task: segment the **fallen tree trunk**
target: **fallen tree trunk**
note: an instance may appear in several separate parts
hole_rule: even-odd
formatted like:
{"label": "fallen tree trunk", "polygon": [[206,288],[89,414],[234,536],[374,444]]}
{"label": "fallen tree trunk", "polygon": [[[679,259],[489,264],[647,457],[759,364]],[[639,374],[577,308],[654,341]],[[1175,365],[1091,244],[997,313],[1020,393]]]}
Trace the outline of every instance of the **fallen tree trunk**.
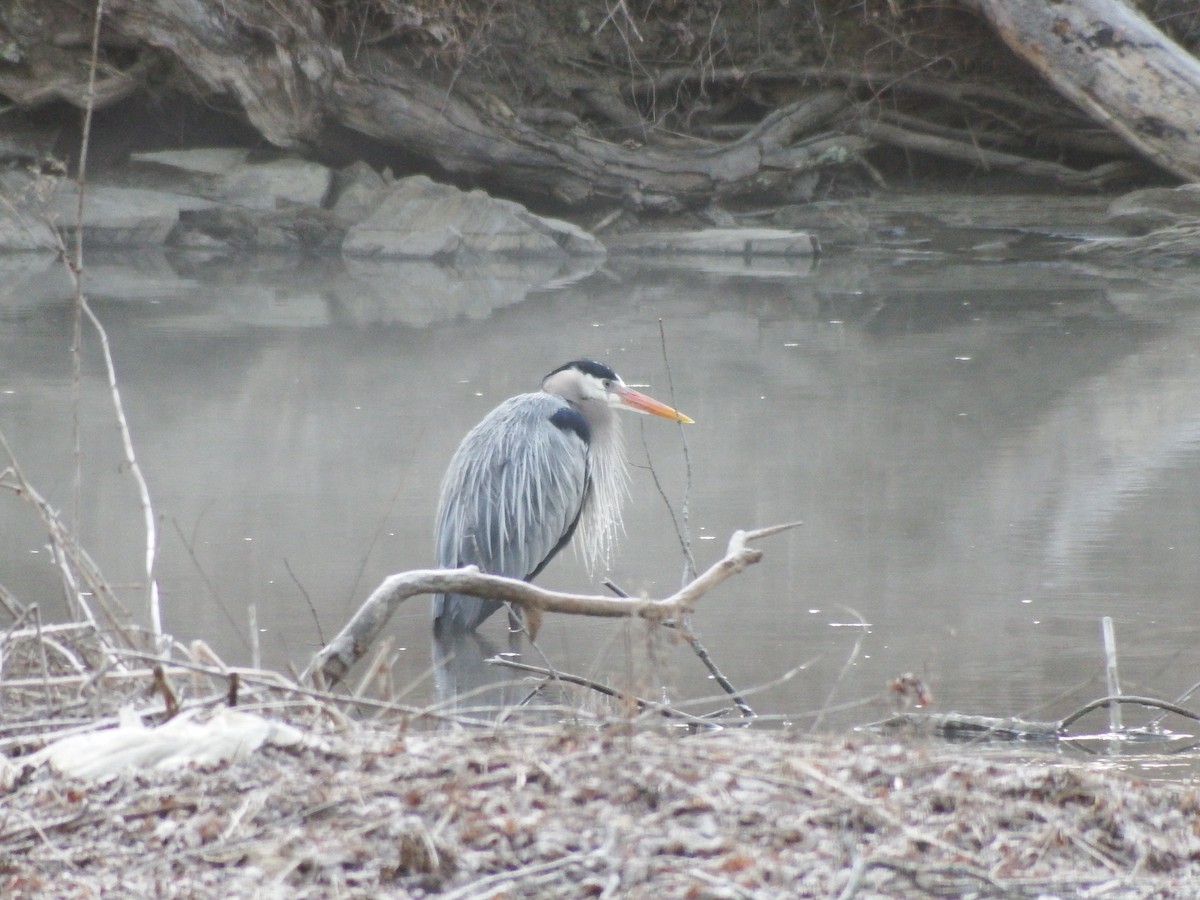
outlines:
{"label": "fallen tree trunk", "polygon": [[[449,90],[391,63],[379,53],[361,55],[354,68],[345,61],[312,5],[303,0],[264,5],[248,0],[223,0],[219,17],[207,4],[162,0],[115,0],[109,13],[108,24],[125,38],[159,48],[211,92],[235,100],[253,126],[276,146],[320,151],[330,125],[343,127],[433,162],[449,172],[485,180],[517,195],[536,195],[572,206],[615,200],[631,208],[671,211],[729,196],[781,191],[789,180],[809,170],[852,161],[870,145],[863,138],[843,133],[821,135],[818,130],[848,108],[842,91],[823,91],[777,110],[739,140],[718,145],[697,141],[669,149],[614,143],[575,133],[564,141],[519,121],[501,100],[465,89]],[[797,139],[817,132],[816,140]]]}
{"label": "fallen tree trunk", "polygon": [[496,120],[469,102],[416,78],[398,84],[342,77],[334,87],[336,113],[342,126],[430,158],[451,172],[477,176],[524,194],[535,191],[572,206],[604,200],[623,202],[631,208],[676,211],[686,206],[740,194],[781,191],[788,180],[808,171],[853,160],[870,145],[865,139],[847,134],[826,134],[805,142],[797,137],[818,130],[850,107],[842,91],[823,91],[775,112],[742,138],[722,145],[698,144],[688,149],[629,146],[580,135],[563,142],[513,118]]}
{"label": "fallen tree trunk", "polygon": [[[17,48],[0,61],[0,92],[27,109],[56,100],[113,106],[136,90],[162,98],[175,91],[246,121],[274,146],[311,155],[370,158],[398,170],[444,173],[514,198],[575,208],[598,206],[672,212],[734,198],[788,202],[812,194],[811,172],[855,164],[881,146],[1093,188],[1117,176],[1109,148],[1083,134],[1070,108],[1042,102],[1016,72],[1015,91],[983,74],[978,84],[927,77],[919,56],[882,73],[858,58],[818,68],[803,64],[812,50],[798,10],[777,9],[792,29],[772,35],[786,54],[761,52],[751,39],[726,51],[730,66],[670,56],[693,16],[735,31],[763,25],[747,11],[706,14],[683,4],[634,20],[624,4],[608,10],[600,26],[565,27],[549,0],[519,5],[468,3],[423,10],[355,0],[112,0],[82,12],[75,0],[48,0],[36,6],[0,5],[0,34]],[[1119,0],[1077,0],[1056,5],[1000,0],[958,0],[985,17],[997,33],[1060,91],[1158,166],[1182,178],[1200,178],[1200,63]],[[88,93],[90,17],[103,10],[98,88]],[[492,16],[522,19],[484,56],[476,39]],[[463,23],[477,29],[455,53],[437,38]],[[499,81],[491,70],[523,67],[537,75]],[[524,26],[536,24],[553,49],[532,46]],[[606,56],[604,40],[621,21],[623,43]],[[981,27],[973,19],[953,44],[969,46]],[[1054,134],[1052,147],[1038,148],[1038,135]],[[625,56],[638,52],[632,41],[646,44],[634,66]]]}
{"label": "fallen tree trunk", "polygon": [[1055,3],[1031,2],[1024,0],[963,0],[986,16],[1002,40],[1070,101],[1120,137],[1158,167],[1188,181],[1200,180],[1200,62],[1159,30],[1137,10],[1122,0],[1073,0]]}

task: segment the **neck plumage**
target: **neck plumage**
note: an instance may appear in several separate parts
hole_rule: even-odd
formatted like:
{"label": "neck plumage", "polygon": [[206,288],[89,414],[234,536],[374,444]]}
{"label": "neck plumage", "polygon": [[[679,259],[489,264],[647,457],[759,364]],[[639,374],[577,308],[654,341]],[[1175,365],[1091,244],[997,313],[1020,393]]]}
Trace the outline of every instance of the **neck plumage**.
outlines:
{"label": "neck plumage", "polygon": [[617,540],[624,531],[622,516],[622,504],[628,492],[628,477],[619,417],[609,406],[597,404],[598,408],[587,417],[592,434],[589,449],[589,471],[591,486],[580,521],[578,543],[589,571],[593,573],[606,569],[610,563]]}

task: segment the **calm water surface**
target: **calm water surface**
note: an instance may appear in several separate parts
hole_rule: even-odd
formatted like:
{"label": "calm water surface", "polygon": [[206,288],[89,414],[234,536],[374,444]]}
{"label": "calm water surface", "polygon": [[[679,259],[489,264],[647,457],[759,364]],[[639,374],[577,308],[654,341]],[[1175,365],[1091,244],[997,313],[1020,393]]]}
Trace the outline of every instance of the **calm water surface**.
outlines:
{"label": "calm water surface", "polygon": [[[852,258],[822,262],[621,260],[593,265],[502,264],[456,270],[424,264],[312,265],[267,259],[236,265],[93,258],[87,287],[113,341],[124,400],[161,525],[160,575],[168,630],[184,642],[202,636],[231,662],[248,663],[247,606],[255,603],[266,663],[302,667],[323,635],[329,638],[385,574],[431,564],[431,528],[440,476],[461,436],[501,399],[536,387],[542,374],[570,358],[592,355],[698,420],[689,429],[628,416],[625,435],[634,467],[625,538],[609,575],[631,593],[667,594],[679,584],[684,565],[671,515],[646,466],[649,459],[702,567],[719,556],[732,530],[800,519],[802,528],[762,541],[764,562],[706,597],[694,617],[699,637],[738,686],[766,685],[803,663],[802,672],[753,696],[755,709],[809,727],[814,710],[879,695],[888,679],[911,670],[930,684],[941,710],[1052,719],[1103,693],[1100,616],[1115,618],[1126,691],[1172,698],[1200,679],[1197,602],[1200,573],[1200,272],[1118,276],[1063,263],[978,263],[950,255],[927,258]],[[0,424],[32,482],[70,514],[72,477],[68,285],[52,260],[0,259]],[[134,609],[141,609],[141,521],[130,476],[123,469],[95,345],[84,359],[82,539]],[[550,618],[539,642],[557,667],[675,701],[712,694],[713,684],[689,651],[663,643],[648,650],[640,626]],[[27,506],[0,496],[0,582],[23,600],[55,608],[60,594],[39,527]],[[470,670],[432,678],[427,602],[403,606],[388,631],[400,652],[395,675],[413,703],[427,703]],[[544,573],[547,587],[600,590],[569,552]],[[889,707],[880,700],[825,716],[823,729],[880,719]],[[507,645],[501,615],[482,629],[489,643]],[[669,350],[671,384],[660,345],[660,320]]]}

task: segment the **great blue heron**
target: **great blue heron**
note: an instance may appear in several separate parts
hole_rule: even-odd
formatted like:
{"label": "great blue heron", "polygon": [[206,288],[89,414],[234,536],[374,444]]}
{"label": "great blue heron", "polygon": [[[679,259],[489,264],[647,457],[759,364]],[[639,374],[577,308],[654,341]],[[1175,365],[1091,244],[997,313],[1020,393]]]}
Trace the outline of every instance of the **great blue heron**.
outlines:
{"label": "great blue heron", "polygon": [[[621,502],[627,490],[625,456],[615,408],[647,413],[689,424],[694,420],[627,386],[608,365],[590,360],[575,360],[556,369],[543,378],[541,391],[514,396],[497,407],[467,434],[454,455],[442,483],[436,531],[436,549],[439,568],[476,565],[484,572],[531,581],[570,540],[579,526],[586,561],[592,567],[608,558],[621,524]],[[500,607],[503,602],[456,594],[436,594],[433,600],[434,627],[438,633],[472,631]]]}

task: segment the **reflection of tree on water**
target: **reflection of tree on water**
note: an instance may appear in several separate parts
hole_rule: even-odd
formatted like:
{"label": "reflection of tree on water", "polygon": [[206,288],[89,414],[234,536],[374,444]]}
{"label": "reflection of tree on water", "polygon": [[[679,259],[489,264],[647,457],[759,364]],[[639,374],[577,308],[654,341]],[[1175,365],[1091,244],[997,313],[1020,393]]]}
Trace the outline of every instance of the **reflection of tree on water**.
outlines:
{"label": "reflection of tree on water", "polygon": [[512,668],[489,661],[498,658],[531,665],[553,671],[555,667],[538,648],[532,646],[524,630],[510,613],[506,650],[499,650],[496,642],[478,632],[433,634],[431,645],[433,673],[438,712],[476,721],[508,721],[517,714],[525,725],[561,721],[564,709],[577,709],[577,702],[566,696],[571,689],[555,678],[529,678]]}
{"label": "reflection of tree on water", "polygon": [[[515,678],[511,670],[486,662],[502,653],[492,641],[476,631],[434,634],[431,650],[437,703],[441,712],[461,712],[471,718],[498,719],[505,710],[524,701],[534,689],[528,682]],[[508,648],[502,655],[518,659],[526,642],[522,633],[510,630],[508,634]]]}

